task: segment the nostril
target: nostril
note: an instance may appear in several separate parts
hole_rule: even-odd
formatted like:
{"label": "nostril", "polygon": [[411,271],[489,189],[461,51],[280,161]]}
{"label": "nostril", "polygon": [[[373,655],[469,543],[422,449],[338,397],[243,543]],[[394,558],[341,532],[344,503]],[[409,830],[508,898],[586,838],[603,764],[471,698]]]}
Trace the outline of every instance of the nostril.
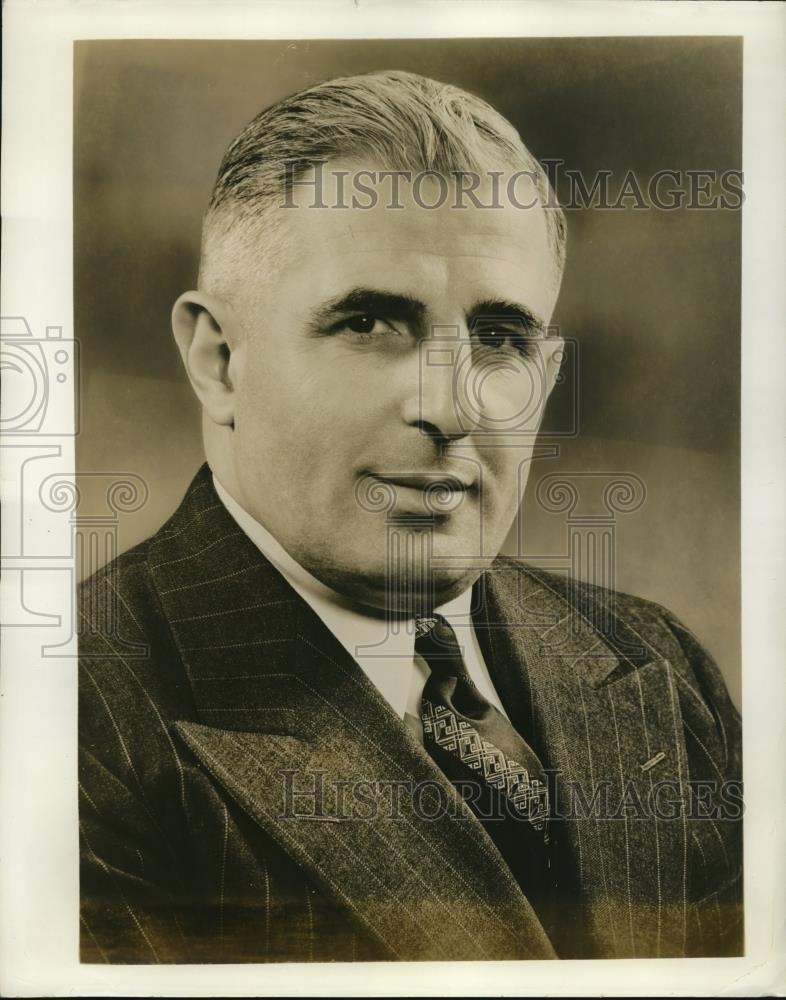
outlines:
{"label": "nostril", "polygon": [[431,422],[423,420],[418,420],[413,422],[413,426],[417,428],[424,436],[428,437],[436,444],[440,446],[445,446],[457,439],[466,436],[467,432],[465,429],[457,427],[453,432],[446,431],[437,425]]}
{"label": "nostril", "polygon": [[415,421],[415,426],[423,435],[433,439],[442,440],[447,440],[447,436],[442,432],[438,426],[430,422],[422,420]]}

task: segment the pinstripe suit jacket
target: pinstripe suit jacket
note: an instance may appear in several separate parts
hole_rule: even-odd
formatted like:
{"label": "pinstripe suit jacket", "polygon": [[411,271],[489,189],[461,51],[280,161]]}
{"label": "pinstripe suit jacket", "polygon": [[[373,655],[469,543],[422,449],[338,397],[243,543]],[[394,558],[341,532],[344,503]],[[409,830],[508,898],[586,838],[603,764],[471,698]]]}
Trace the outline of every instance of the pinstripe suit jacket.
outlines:
{"label": "pinstripe suit jacket", "polygon": [[156,535],[102,570],[81,587],[80,716],[82,960],[137,963],[246,961],[612,957],[738,954],[741,948],[741,821],[686,809],[691,780],[736,780],[740,772],[739,720],[715,666],[694,638],[663,607],[570,582],[500,558],[476,585],[475,625],[496,687],[512,721],[557,774],[555,840],[562,887],[551,925],[538,918],[483,828],[352,658],[235,524],[217,497],[204,465],[174,516]]}

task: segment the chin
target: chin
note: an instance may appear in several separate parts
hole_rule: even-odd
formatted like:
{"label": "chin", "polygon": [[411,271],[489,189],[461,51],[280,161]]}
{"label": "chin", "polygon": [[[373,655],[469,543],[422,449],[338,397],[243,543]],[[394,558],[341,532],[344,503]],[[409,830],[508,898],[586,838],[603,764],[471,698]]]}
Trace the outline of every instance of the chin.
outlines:
{"label": "chin", "polygon": [[471,587],[492,559],[469,558],[470,566],[461,558],[477,548],[477,540],[463,536],[417,531],[410,527],[394,532],[395,537],[380,538],[376,532],[371,538],[357,535],[337,550],[334,539],[329,550],[302,562],[321,582],[350,600],[378,610],[412,614],[425,614],[455,598]]}
{"label": "chin", "polygon": [[329,585],[348,598],[377,610],[411,615],[428,614],[438,607],[457,597],[472,586],[482,570],[474,566],[471,570],[464,569],[452,571],[432,570],[430,582],[421,575],[402,574],[392,579],[380,567],[373,571],[345,571],[334,575]]}

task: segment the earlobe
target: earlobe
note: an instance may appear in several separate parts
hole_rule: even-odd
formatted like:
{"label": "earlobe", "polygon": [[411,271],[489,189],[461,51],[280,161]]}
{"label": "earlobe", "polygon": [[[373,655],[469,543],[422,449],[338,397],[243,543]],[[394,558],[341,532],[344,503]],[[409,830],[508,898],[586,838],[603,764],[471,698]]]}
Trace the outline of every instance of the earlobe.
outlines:
{"label": "earlobe", "polygon": [[189,291],[180,296],[173,307],[172,316],[173,333],[191,384],[205,411],[212,421],[221,425],[233,426],[235,398],[230,371],[232,352],[228,335],[231,322],[228,308],[216,298],[197,291]]}
{"label": "earlobe", "polygon": [[560,338],[548,355],[547,368],[548,394],[549,396],[559,380],[560,374],[565,358],[564,341]]}

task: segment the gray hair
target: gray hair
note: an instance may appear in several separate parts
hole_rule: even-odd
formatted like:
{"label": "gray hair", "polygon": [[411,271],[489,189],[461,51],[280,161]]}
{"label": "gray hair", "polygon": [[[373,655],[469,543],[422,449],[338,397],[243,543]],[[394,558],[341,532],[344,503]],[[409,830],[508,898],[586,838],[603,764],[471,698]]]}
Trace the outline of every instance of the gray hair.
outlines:
{"label": "gray hair", "polygon": [[546,215],[548,234],[559,283],[565,260],[566,224],[545,171],[524,145],[515,127],[487,102],[460,88],[405,71],[393,70],[326,80],[281,100],[255,117],[229,146],[220,165],[212,196],[203,220],[199,286],[218,294],[229,295],[237,273],[236,261],[250,254],[260,255],[260,235],[263,231],[268,252],[281,232],[281,214],[271,211],[281,206],[294,180],[311,168],[332,159],[368,156],[387,169],[448,175],[503,166],[530,173]]}

